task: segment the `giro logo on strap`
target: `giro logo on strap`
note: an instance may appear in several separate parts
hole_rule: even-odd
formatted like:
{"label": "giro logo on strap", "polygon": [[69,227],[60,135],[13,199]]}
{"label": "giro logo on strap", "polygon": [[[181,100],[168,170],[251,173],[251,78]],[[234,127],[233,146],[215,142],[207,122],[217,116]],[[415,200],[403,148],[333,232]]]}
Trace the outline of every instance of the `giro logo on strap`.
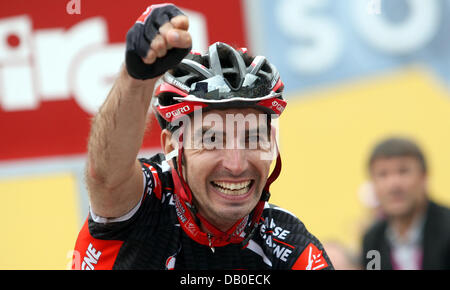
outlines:
{"label": "giro logo on strap", "polygon": [[282,105],[276,100],[275,99],[272,103],[272,107],[276,109],[276,111],[281,112],[279,113],[283,112],[284,108],[286,107]]}
{"label": "giro logo on strap", "polygon": [[277,98],[279,97],[275,97],[273,98],[272,98],[264,100],[258,102],[258,105],[268,108],[272,109],[275,114],[279,116],[284,110],[287,104],[288,103],[284,100]]}

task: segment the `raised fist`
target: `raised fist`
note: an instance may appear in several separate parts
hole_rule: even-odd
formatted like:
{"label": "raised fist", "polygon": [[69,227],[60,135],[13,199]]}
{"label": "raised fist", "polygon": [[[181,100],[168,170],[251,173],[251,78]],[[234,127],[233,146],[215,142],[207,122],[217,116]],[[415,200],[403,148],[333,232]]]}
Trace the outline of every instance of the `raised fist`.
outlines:
{"label": "raised fist", "polygon": [[145,79],[154,78],[161,75],[171,68],[178,64],[190,51],[192,46],[192,38],[187,30],[189,25],[187,17],[177,7],[172,4],[159,4],[149,6],[145,12],[139,17],[133,27],[128,31],[126,39],[126,67],[130,76],[137,79]]}

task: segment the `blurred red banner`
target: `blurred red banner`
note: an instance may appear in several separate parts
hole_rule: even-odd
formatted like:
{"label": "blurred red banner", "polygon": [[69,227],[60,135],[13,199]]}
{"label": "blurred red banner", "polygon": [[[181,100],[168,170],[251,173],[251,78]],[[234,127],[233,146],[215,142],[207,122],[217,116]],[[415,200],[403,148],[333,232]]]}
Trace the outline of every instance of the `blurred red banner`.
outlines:
{"label": "blurred red banner", "polygon": [[[77,1],[45,0],[37,1],[17,0],[0,2],[0,160],[68,155],[85,153],[91,118],[105,98],[123,61],[125,35],[130,28],[146,7],[157,2],[145,1],[111,1],[101,0],[91,1],[81,0]],[[211,42],[222,41],[238,46],[247,46],[241,0],[225,1],[212,1],[192,0],[190,1],[171,1],[190,16],[190,30],[193,36],[194,49],[205,49]],[[159,148],[160,141],[158,124],[155,120],[144,141],[143,148]]]}

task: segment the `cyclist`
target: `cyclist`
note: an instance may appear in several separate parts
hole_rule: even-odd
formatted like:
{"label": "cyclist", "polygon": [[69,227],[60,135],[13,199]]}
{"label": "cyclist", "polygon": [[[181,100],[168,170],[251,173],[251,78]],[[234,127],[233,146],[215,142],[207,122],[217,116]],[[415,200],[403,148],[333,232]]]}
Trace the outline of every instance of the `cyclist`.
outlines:
{"label": "cyclist", "polygon": [[[281,159],[276,147],[275,128],[271,126],[271,119],[280,115],[287,103],[282,96],[283,84],[275,67],[265,57],[249,55],[246,49],[235,49],[227,44],[218,42],[211,45],[205,54],[191,52],[191,37],[188,31],[188,18],[173,4],[151,5],[128,32],[125,65],[93,122],[88,144],[88,158],[86,176],[90,201],[90,212],[77,240],[73,265],[74,269],[333,269],[332,265],[319,241],[307,231],[302,222],[288,211],[268,203],[270,185],[277,177],[281,169]],[[137,158],[146,129],[148,108],[151,104],[162,129],[161,136],[162,153],[149,158]],[[270,175],[272,156],[276,156],[276,163]]]}

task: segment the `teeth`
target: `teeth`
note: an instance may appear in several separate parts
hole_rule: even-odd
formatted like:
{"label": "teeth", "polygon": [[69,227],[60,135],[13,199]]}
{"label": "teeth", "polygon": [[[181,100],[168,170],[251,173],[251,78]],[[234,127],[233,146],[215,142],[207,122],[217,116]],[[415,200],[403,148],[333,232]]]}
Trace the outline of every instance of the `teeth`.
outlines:
{"label": "teeth", "polygon": [[238,183],[220,182],[212,182],[213,185],[221,192],[228,195],[241,195],[246,193],[249,189],[249,188],[251,181],[249,180],[247,181]]}
{"label": "teeth", "polygon": [[216,185],[225,189],[233,190],[237,190],[242,189],[246,187],[250,184],[251,181],[249,179],[248,181],[237,183],[219,182],[212,182]]}

